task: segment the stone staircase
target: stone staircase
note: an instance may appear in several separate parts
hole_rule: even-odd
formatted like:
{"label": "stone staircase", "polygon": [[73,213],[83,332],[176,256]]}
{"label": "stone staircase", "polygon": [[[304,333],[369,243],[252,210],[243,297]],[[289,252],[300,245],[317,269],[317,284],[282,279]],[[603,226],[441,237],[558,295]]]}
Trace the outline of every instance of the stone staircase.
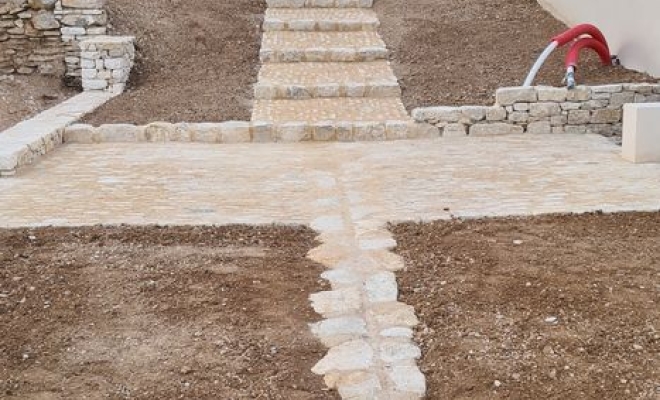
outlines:
{"label": "stone staircase", "polygon": [[401,102],[401,89],[387,59],[388,53],[385,44],[376,31],[380,23],[372,8],[373,0],[267,0],[268,6],[263,27],[264,31],[260,57],[262,66],[255,89],[255,98],[252,121],[273,124],[284,140],[318,140],[322,141],[389,140],[419,137],[420,133]]}

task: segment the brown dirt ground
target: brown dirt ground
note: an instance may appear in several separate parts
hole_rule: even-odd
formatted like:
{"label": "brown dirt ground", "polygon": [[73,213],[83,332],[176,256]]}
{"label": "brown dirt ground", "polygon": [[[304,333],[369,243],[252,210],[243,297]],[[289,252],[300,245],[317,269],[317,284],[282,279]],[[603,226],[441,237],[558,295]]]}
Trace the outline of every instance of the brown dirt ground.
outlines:
{"label": "brown dirt ground", "polygon": [[0,76],[0,132],[10,127],[23,120],[31,117],[46,109],[47,109],[78,93],[72,88],[65,87],[59,77],[40,75],[23,76],[19,75],[10,75],[8,76]]}
{"label": "brown dirt ground", "polygon": [[[550,38],[567,28],[542,9],[535,0],[377,0],[374,6],[381,20],[380,31],[392,54],[394,69],[402,84],[404,102],[408,108],[439,105],[492,104],[497,87],[521,85],[537,57],[548,44]],[[594,55],[587,54],[578,72],[578,83],[599,84],[654,80],[649,76],[620,68],[602,67]],[[557,51],[544,67],[535,83],[561,86],[564,73],[564,52]]]}
{"label": "brown dirt ground", "polygon": [[[399,245],[396,251],[406,258],[407,268],[399,276],[403,302],[414,305],[422,322],[415,335],[423,349],[422,369],[427,375],[430,399],[660,399],[660,234],[660,213],[638,214],[549,216],[524,219],[458,220],[423,224],[407,223],[392,227]],[[559,318],[555,325],[549,317]]]}
{"label": "brown dirt ground", "polygon": [[133,72],[128,91],[103,106],[84,119],[89,123],[95,124],[124,122],[142,124],[155,121],[190,122],[237,120],[249,120],[252,108],[252,86],[256,82],[258,71],[258,55],[261,37],[260,28],[265,6],[265,0],[235,0],[229,1],[207,0],[152,0],[143,6],[136,6],[135,0],[111,0],[107,5],[113,33],[136,36],[138,54],[137,65]]}
{"label": "brown dirt ground", "polygon": [[0,230],[0,398],[41,399],[239,399],[313,399],[336,398],[336,394],[325,390],[322,378],[313,375],[309,369],[324,355],[324,348],[312,336],[307,324],[318,318],[309,305],[308,294],[326,288],[319,277],[322,267],[304,258],[307,251],[316,245],[314,233],[310,229],[293,227],[233,227],[123,227],[57,228]]}

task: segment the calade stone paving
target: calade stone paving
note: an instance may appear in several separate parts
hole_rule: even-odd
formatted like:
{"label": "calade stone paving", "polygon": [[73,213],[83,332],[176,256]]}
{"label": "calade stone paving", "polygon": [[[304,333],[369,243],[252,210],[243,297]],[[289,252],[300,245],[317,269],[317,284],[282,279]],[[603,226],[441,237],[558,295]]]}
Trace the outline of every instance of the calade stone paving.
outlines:
{"label": "calade stone paving", "polygon": [[560,135],[521,135],[368,143],[327,143],[210,145],[199,143],[116,143],[89,145],[68,144],[14,176],[0,180],[0,226],[7,227],[46,225],[137,224],[164,224],[297,223],[308,224],[320,232],[323,244],[309,255],[329,268],[323,276],[331,282],[333,290],[312,295],[313,307],[327,319],[311,328],[330,349],[328,355],[313,368],[346,398],[419,398],[425,391],[424,378],[414,364],[420,350],[411,342],[412,328],[417,322],[412,307],[397,302],[397,286],[392,272],[404,267],[400,258],[387,251],[396,244],[385,227],[389,221],[565,212],[643,210],[660,209],[660,164],[634,165],[620,158],[620,148],[599,135]]}

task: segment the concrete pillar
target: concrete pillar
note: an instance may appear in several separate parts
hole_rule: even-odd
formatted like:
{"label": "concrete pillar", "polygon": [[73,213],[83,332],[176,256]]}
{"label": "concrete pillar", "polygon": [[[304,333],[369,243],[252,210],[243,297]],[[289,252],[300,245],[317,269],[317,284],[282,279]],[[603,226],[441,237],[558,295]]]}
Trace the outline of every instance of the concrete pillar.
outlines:
{"label": "concrete pillar", "polygon": [[624,105],[623,132],[623,147],[622,152],[623,158],[634,163],[660,163],[660,103],[632,103]]}

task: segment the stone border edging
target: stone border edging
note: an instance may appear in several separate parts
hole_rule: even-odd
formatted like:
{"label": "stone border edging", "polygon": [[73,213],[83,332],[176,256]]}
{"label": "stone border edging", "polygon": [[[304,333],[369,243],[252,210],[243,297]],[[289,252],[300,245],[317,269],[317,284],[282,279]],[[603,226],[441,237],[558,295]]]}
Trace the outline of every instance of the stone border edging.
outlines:
{"label": "stone border edging", "polygon": [[83,92],[41,113],[30,119],[21,122],[0,133],[0,177],[14,175],[18,168],[32,163],[38,158],[53,150],[58,145],[62,143],[66,126],[78,120],[86,114],[94,110],[112,98],[114,94],[103,92]]}
{"label": "stone border edging", "polygon": [[102,125],[98,127],[82,124],[71,125],[64,129],[64,142],[85,144],[123,142],[188,142],[211,143],[257,143],[319,141],[317,142],[339,141],[343,142],[401,140],[433,137],[431,132],[423,126],[410,122],[395,121],[385,122],[334,122],[330,121],[311,124],[303,122],[294,122],[277,124],[266,122],[229,121],[217,123],[178,123],[156,122],[147,125],[115,124]]}
{"label": "stone border edging", "polygon": [[660,84],[619,84],[595,86],[580,86],[573,90],[564,88],[541,86],[527,88],[523,87],[509,87],[501,88],[496,91],[496,104],[491,106],[433,107],[416,108],[411,114],[416,122],[429,124],[439,129],[439,136],[481,136],[523,133],[543,134],[558,133],[595,133],[609,136],[622,134],[623,104],[630,103],[660,102]]}

